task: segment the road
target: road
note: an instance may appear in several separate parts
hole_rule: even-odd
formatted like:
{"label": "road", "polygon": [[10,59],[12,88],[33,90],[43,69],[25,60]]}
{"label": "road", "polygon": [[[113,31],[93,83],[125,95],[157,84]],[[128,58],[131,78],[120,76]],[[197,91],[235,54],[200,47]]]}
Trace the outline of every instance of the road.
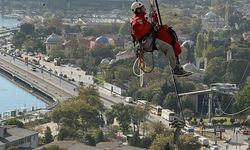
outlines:
{"label": "road", "polygon": [[[40,60],[40,64],[45,65],[47,69],[43,69],[36,66],[36,71],[31,71],[32,65],[27,65],[21,60],[16,59],[12,56],[6,55],[7,56],[0,55],[0,65],[5,66],[7,70],[10,69],[14,70],[20,75],[30,80],[35,84],[45,88],[48,92],[53,94],[55,96],[61,101],[69,98],[70,97],[78,95],[79,80],[80,81],[88,85],[93,84],[93,76],[84,74],[86,73],[82,70],[78,70],[73,67],[65,65],[61,66],[56,66],[52,63],[41,61]],[[116,103],[125,103],[125,98],[119,95],[113,95],[110,91],[105,89],[101,87],[96,86],[100,95],[101,99],[104,102],[104,106],[110,109],[112,105]],[[236,141],[236,136],[233,130],[226,130],[226,134],[232,138],[232,144],[228,144],[228,150],[235,150],[236,146],[234,141]],[[237,145],[238,150],[245,150],[247,145],[246,140],[247,136],[237,135],[238,143],[243,143],[243,145]],[[150,114],[148,119],[153,122],[156,122],[160,121],[169,127],[169,122],[165,120],[158,116]],[[67,77],[78,79],[75,82],[69,81],[65,78],[59,76],[47,70],[49,68],[50,68],[67,75]],[[219,149],[226,150],[226,144],[222,141],[218,141]]]}
{"label": "road", "polygon": [[[20,58],[16,58],[12,56],[8,55],[3,56],[1,53],[0,57],[0,61],[5,68],[3,69],[9,69],[14,70],[20,75],[24,78],[30,80],[28,81],[33,81],[34,85],[40,86],[45,88],[43,89],[47,91],[47,93],[50,93],[56,97],[54,98],[60,101],[66,100],[70,97],[77,96],[78,94],[78,90],[79,84],[78,82],[68,81],[67,78],[60,77],[57,75],[51,72],[46,69],[41,68],[38,66],[36,66],[36,71],[32,71],[31,68],[35,66],[33,65],[26,65],[24,61]],[[81,81],[86,84],[88,85],[93,83],[93,77],[89,75],[85,75],[85,72],[82,70],[76,70],[76,68],[64,65],[65,66],[56,66],[56,68],[60,70],[62,73],[67,74],[68,78],[71,74],[71,70],[73,72],[72,77],[79,77],[79,74],[81,74]],[[119,103],[124,102],[124,97],[120,96],[119,95],[115,96],[108,91],[101,87],[97,87],[100,94],[101,100],[104,101],[104,105],[108,107],[109,108],[115,103]],[[46,65],[46,68],[50,68],[53,64],[54,63],[42,62],[42,64]]]}
{"label": "road", "polygon": [[11,73],[15,76],[21,77],[21,79],[30,83],[32,87],[35,87],[43,92],[49,91],[51,92],[48,92],[49,96],[53,96],[51,97],[58,100],[64,100],[69,98],[73,95],[55,86],[50,83],[50,80],[46,81],[38,77],[33,73],[29,72],[26,71],[28,70],[23,70],[22,68],[12,64],[13,63],[8,62],[8,59],[2,59],[2,57],[0,57],[1,61],[0,64],[3,69],[8,71],[9,72],[13,72]]}

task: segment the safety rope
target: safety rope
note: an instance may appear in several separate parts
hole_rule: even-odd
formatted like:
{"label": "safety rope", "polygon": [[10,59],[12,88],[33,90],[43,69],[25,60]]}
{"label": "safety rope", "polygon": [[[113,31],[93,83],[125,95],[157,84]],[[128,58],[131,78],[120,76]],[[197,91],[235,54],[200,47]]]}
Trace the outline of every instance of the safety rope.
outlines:
{"label": "safety rope", "polygon": [[[152,58],[152,66],[150,70],[146,70],[146,66],[144,54],[144,52],[141,48],[136,52],[137,54],[137,58],[134,62],[133,67],[133,71],[134,75],[138,76],[139,78],[140,76],[140,85],[142,88],[143,84],[143,77],[144,73],[151,73],[154,69],[154,63],[153,52],[151,53],[152,55],[151,54]],[[140,73],[138,73],[135,71],[136,65],[136,63],[140,71]]]}
{"label": "safety rope", "polygon": [[173,127],[176,128],[174,135],[173,142],[173,143],[177,150],[179,150],[178,145],[179,137],[181,133],[180,133],[182,128],[184,127],[186,122],[184,116],[183,112],[183,108],[178,94],[179,93],[178,91],[176,79],[174,75],[173,68],[172,71],[171,70],[174,85],[175,93],[177,97],[177,100],[180,111],[180,114],[181,120],[177,119],[176,121],[172,123]]}

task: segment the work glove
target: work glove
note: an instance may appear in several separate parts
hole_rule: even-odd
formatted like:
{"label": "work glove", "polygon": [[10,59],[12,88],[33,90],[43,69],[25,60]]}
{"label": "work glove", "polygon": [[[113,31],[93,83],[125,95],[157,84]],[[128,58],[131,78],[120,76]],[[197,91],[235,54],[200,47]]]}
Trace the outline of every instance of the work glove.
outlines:
{"label": "work glove", "polygon": [[157,31],[160,27],[158,23],[154,22],[152,22],[152,26],[154,31]]}

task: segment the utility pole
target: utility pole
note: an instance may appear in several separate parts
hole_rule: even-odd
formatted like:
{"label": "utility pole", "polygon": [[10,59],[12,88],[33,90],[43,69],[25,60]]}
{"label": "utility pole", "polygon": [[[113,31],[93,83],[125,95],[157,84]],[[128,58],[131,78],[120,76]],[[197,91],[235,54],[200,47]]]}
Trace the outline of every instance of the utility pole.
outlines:
{"label": "utility pole", "polygon": [[208,104],[208,111],[209,123],[211,123],[212,111],[212,103],[213,95],[210,91],[209,93]]}

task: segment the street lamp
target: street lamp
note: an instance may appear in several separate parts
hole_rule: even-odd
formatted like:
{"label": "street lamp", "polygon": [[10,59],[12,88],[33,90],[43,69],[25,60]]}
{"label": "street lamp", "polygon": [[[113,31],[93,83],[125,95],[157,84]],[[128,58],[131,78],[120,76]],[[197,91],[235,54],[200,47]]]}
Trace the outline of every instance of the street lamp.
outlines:
{"label": "street lamp", "polygon": [[238,131],[236,131],[236,150],[237,150],[238,140]]}
{"label": "street lamp", "polygon": [[70,78],[72,79],[72,73],[73,75],[72,68],[73,67],[69,67],[71,68],[71,74]]}
{"label": "street lamp", "polygon": [[80,82],[81,74],[80,76],[79,74],[79,84]]}

